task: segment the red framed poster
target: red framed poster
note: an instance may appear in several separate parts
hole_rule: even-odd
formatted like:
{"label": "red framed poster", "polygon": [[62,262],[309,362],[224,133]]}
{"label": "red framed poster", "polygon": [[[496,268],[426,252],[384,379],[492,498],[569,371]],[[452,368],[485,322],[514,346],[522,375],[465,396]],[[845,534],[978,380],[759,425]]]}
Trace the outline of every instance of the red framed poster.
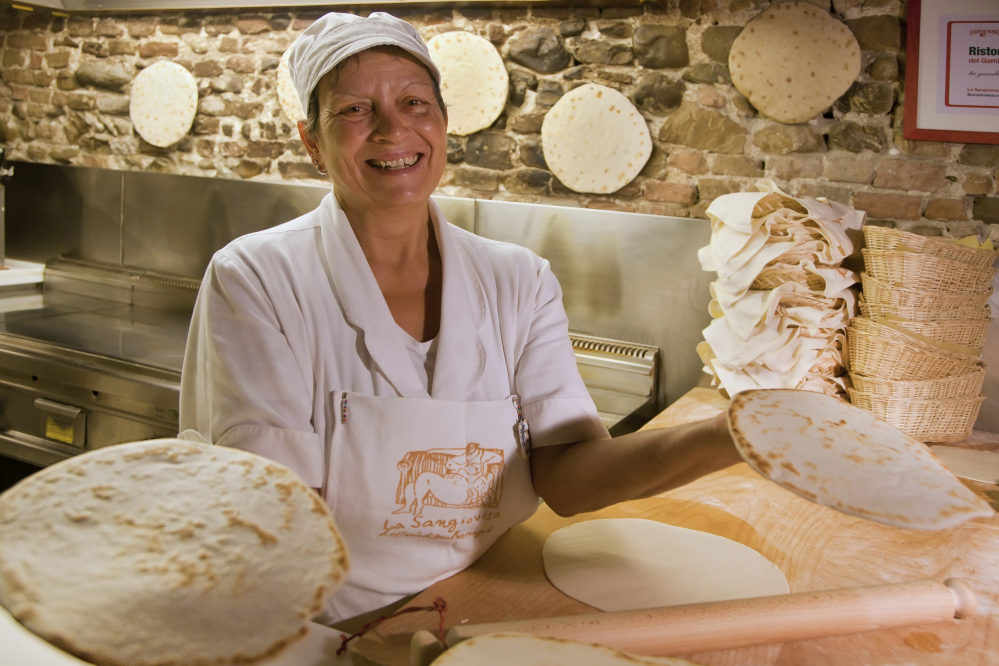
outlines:
{"label": "red framed poster", "polygon": [[999,4],[994,0],[909,0],[906,85],[903,136],[907,139],[970,143],[999,143]]}

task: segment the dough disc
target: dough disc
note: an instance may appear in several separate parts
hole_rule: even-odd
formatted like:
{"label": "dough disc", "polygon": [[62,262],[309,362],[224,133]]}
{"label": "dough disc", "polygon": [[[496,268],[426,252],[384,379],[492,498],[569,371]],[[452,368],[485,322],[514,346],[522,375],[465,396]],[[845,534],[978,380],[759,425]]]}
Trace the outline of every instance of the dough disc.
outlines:
{"label": "dough disc", "polygon": [[509,85],[508,74],[501,56],[492,43],[472,33],[461,31],[453,31],[440,34],[429,40],[427,44],[433,61],[441,72],[441,92],[448,109],[448,133],[454,135],[467,135],[488,127],[497,119],[505,107]]}
{"label": "dough disc", "polygon": [[646,121],[628,99],[616,90],[596,84],[587,84],[564,94],[545,116],[542,127],[542,145],[546,162],[561,182],[574,191],[586,193],[609,193],[617,191],[637,176],[651,155],[652,142]]}
{"label": "dough disc", "polygon": [[630,610],[784,594],[789,592],[788,584],[782,572],[755,550],[720,536],[642,519],[599,519],[576,524],[554,532],[545,543],[543,550],[544,569],[548,580],[564,594],[603,611]]}
{"label": "dough disc", "polygon": [[101,448],[49,466],[0,495],[0,604],[33,633],[79,657],[104,666],[159,666],[248,664],[275,653],[305,634],[308,620],[322,609],[325,600],[345,576],[348,558],[325,503],[290,470],[267,459],[232,448],[171,440],[155,440]]}
{"label": "dough disc", "polygon": [[282,56],[277,71],[277,80],[276,89],[279,104],[284,115],[293,122],[306,119],[306,111],[302,109],[301,102],[291,78],[288,62],[292,50],[290,46]]}
{"label": "dough disc", "polygon": [[433,662],[433,666],[508,666],[513,664],[523,666],[697,666],[690,662],[677,658],[636,655],[622,652],[607,647],[568,640],[513,633],[502,633],[475,637],[448,649]]}
{"label": "dough disc", "polygon": [[860,73],[861,49],[855,37],[848,27],[812,4],[795,2],[779,4],[763,12],[750,21],[734,41],[729,58],[729,65],[734,86],[743,94],[765,115],[781,123],[801,123],[813,118],[846,92]]}
{"label": "dough disc", "polygon": [[993,452],[938,445],[931,447],[931,451],[940,459],[952,473],[959,477],[985,483],[999,485],[999,454]]}
{"label": "dough disc", "polygon": [[131,90],[130,116],[136,131],[146,142],[158,147],[167,147],[173,145],[186,135],[190,129],[197,111],[198,93],[196,81],[190,72],[178,64],[166,61],[160,61],[142,70],[134,79]]}
{"label": "dough disc", "polygon": [[751,390],[734,396],[728,412],[729,428],[741,455],[757,472],[808,500],[886,525],[925,530],[939,530],[954,527],[970,519],[995,515],[987,503],[962,484],[923,444],[876,418],[872,413],[826,395],[796,390]]}

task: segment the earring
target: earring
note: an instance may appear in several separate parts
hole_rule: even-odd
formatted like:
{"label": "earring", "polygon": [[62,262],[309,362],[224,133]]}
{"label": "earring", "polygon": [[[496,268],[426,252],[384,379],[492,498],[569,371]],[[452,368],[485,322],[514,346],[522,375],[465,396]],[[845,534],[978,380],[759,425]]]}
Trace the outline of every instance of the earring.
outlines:
{"label": "earring", "polygon": [[318,172],[322,174],[326,174],[327,170],[322,166],[320,166],[317,159],[313,157],[312,160],[314,167]]}

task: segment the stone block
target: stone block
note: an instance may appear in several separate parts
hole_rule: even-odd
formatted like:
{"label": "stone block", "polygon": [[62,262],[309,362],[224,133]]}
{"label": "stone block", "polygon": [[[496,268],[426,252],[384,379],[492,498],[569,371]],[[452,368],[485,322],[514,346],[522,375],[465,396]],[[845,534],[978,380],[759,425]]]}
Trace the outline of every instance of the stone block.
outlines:
{"label": "stone block", "polygon": [[644,13],[643,7],[635,6],[620,5],[618,6],[603,6],[600,14],[602,18],[609,19],[614,18],[619,19],[640,16]]}
{"label": "stone block", "polygon": [[488,23],[483,31],[486,38],[487,39],[494,44],[500,45],[506,40],[506,33],[502,24],[496,23]]}
{"label": "stone block", "polygon": [[224,71],[224,67],[220,62],[212,60],[204,60],[194,63],[194,75],[198,77],[213,77],[220,76]]}
{"label": "stone block", "polygon": [[802,125],[772,125],[756,132],[753,136],[753,141],[760,149],[769,154],[776,155],[783,155],[791,153],[799,153],[820,152],[825,150],[825,143],[821,134],[811,127]]}
{"label": "stone block", "polygon": [[280,141],[251,141],[247,146],[246,155],[251,158],[268,158],[272,159],[276,158],[286,151],[285,143]]}
{"label": "stone block", "polygon": [[586,208],[600,210],[620,212],[636,212],[635,206],[628,204],[621,204],[609,200],[595,199],[587,202]]}
{"label": "stone block", "polygon": [[667,153],[657,146],[653,145],[652,153],[639,175],[659,180],[665,179],[667,174],[667,163],[668,157]]}
{"label": "stone block", "polygon": [[853,187],[841,185],[826,182],[805,180],[796,182],[793,191],[796,196],[815,199],[823,198],[849,206],[853,195]]}
{"label": "stone block", "polygon": [[527,137],[521,141],[519,151],[521,162],[526,166],[542,169],[547,169],[549,168],[545,159],[542,144],[539,138],[535,137]]}
{"label": "stone block", "polygon": [[248,56],[230,56],[226,62],[226,68],[239,73],[254,73],[256,70],[256,64],[253,58]]}
{"label": "stone block", "polygon": [[223,37],[219,43],[218,50],[222,53],[235,53],[239,52],[239,41],[237,38],[227,37]]}
{"label": "stone block", "polygon": [[[116,91],[120,90],[135,77],[117,63],[97,62],[90,62],[82,63],[75,73],[75,78],[81,85],[90,86]],[[58,76],[61,80],[63,72]]]}
{"label": "stone block", "polygon": [[652,72],[645,75],[640,79],[633,92],[632,99],[636,106],[652,113],[662,113],[678,107],[682,103],[686,85],[681,81],[676,81],[661,73]]}
{"label": "stone block", "polygon": [[446,144],[447,152],[447,162],[452,164],[461,162],[464,160],[465,148],[465,138],[453,135],[448,135]]}
{"label": "stone block", "polygon": [[993,197],[979,197],[974,200],[973,211],[973,218],[989,224],[999,224],[999,198]]}
{"label": "stone block", "polygon": [[727,66],[730,52],[733,42],[742,30],[743,26],[713,26],[705,29],[701,37],[701,49],[708,57],[717,62]]}
{"label": "stone block", "polygon": [[108,41],[108,52],[110,56],[134,55],[136,51],[135,45],[131,41],[123,39],[117,39]]}
{"label": "stone block", "polygon": [[[7,48],[3,51],[2,62],[3,67],[24,67],[27,63],[28,59],[27,54],[24,50]],[[68,62],[68,51],[67,54],[66,52]]]}
{"label": "stone block", "polygon": [[720,196],[731,193],[740,192],[742,188],[741,182],[731,178],[709,177],[703,177],[698,179],[698,190],[702,201],[712,200]]}
{"label": "stone block", "polygon": [[282,178],[291,180],[298,179],[314,179],[325,180],[327,176],[319,173],[309,162],[278,162],[278,170]]}
{"label": "stone block", "polygon": [[107,37],[117,37],[124,34],[125,30],[121,23],[116,20],[109,18],[105,18],[98,21],[94,30],[95,35]]}
{"label": "stone block", "polygon": [[142,17],[138,18],[132,18],[127,21],[127,30],[130,37],[137,38],[142,38],[151,36],[156,31],[157,20],[153,17]]}
{"label": "stone block", "polygon": [[270,31],[270,26],[266,20],[262,18],[241,18],[236,21],[236,28],[243,34],[252,35]]}
{"label": "stone block", "polygon": [[879,152],[884,148],[885,140],[879,128],[866,126],[847,121],[838,121],[829,126],[828,135],[830,148],[858,153],[866,149],[875,152]]}
{"label": "stone block", "polygon": [[637,206],[637,212],[643,214],[679,217],[688,217],[690,213],[688,208],[681,205],[675,204],[644,202],[639,202]]}
{"label": "stone block", "polygon": [[825,159],[825,175],[829,180],[841,182],[864,184],[869,184],[873,181],[876,171],[872,160],[861,158],[851,153],[836,151],[828,154]]}
{"label": "stone block", "polygon": [[587,24],[586,20],[582,19],[574,19],[572,20],[564,21],[559,24],[559,33],[564,37],[571,37],[580,35],[586,30]]}
{"label": "stone block", "polygon": [[894,106],[895,99],[894,89],[890,84],[880,83],[855,83],[847,94],[849,98],[849,107],[851,111],[862,114],[879,115],[890,113]]}
{"label": "stone block", "polygon": [[601,40],[578,39],[570,47],[576,60],[583,63],[611,65],[624,65],[630,63],[634,57],[631,47],[623,44],[612,43]]}
{"label": "stone block", "polygon": [[932,199],[927,206],[924,215],[928,219],[961,221],[969,219],[965,205],[965,201],[962,197],[961,199]]}
{"label": "stone block", "polygon": [[130,98],[126,96],[99,95],[97,99],[97,109],[102,113],[112,115],[124,115],[129,113]]}
{"label": "stone block", "polygon": [[252,178],[263,173],[264,167],[259,162],[247,159],[241,159],[234,170],[242,179],[247,179]]}
{"label": "stone block", "polygon": [[34,77],[31,71],[19,69],[5,68],[2,72],[3,83],[12,84],[33,85],[34,81]]}
{"label": "stone block", "polygon": [[639,66],[650,68],[679,68],[686,67],[689,63],[689,56],[685,29],[681,27],[652,24],[647,24],[639,27],[633,34],[633,50]]}
{"label": "stone block", "polygon": [[553,106],[564,93],[563,87],[558,81],[546,80],[538,81],[536,103],[541,106],[548,107]]}
{"label": "stone block", "polygon": [[268,18],[268,24],[271,30],[278,31],[285,31],[291,24],[292,18],[290,14],[278,14]]}
{"label": "stone block", "polygon": [[724,108],[727,101],[725,96],[711,86],[701,86],[697,92],[697,100],[701,105],[716,108]]}
{"label": "stone block", "polygon": [[149,42],[139,46],[139,55],[144,58],[161,57],[177,57],[179,54],[179,48],[177,43],[169,42]]}
{"label": "stone block", "polygon": [[83,111],[95,109],[95,100],[90,94],[73,92],[67,95],[67,106],[74,110],[79,110]]}
{"label": "stone block", "polygon": [[999,146],[988,144],[969,144],[963,146],[958,158],[958,162],[965,165],[994,168],[999,167]]}
{"label": "stone block", "polygon": [[855,192],[853,198],[853,206],[858,209],[867,212],[870,217],[909,220],[920,220],[922,210],[921,205],[922,201],[920,197],[914,195],[873,192]]}
{"label": "stone block", "polygon": [[731,85],[731,79],[728,67],[714,63],[696,63],[683,73],[683,79],[697,83]]}
{"label": "stone block", "polygon": [[192,132],[196,135],[213,135],[218,133],[221,123],[219,118],[211,117],[207,117],[199,114],[195,118],[193,125]]}
{"label": "stone block", "polygon": [[81,151],[78,146],[52,146],[49,155],[55,161],[60,163],[67,164],[73,159],[79,156]]}
{"label": "stone block", "polygon": [[228,15],[217,15],[205,19],[204,24],[205,33],[209,36],[227,35],[236,29],[236,21],[234,16]]}
{"label": "stone block", "polygon": [[220,76],[212,81],[211,86],[213,91],[221,93],[227,92],[230,93],[240,93],[243,88],[243,79],[237,75],[231,74]]}
{"label": "stone block", "polygon": [[460,187],[465,187],[477,190],[496,192],[499,188],[500,174],[495,171],[467,167],[455,169],[453,183]]}
{"label": "stone block", "polygon": [[878,165],[875,179],[873,183],[874,187],[888,189],[910,190],[932,192],[939,189],[945,185],[946,169],[943,165],[931,162],[900,159],[885,159]]}
{"label": "stone block", "polygon": [[466,142],[465,161],[470,165],[497,170],[504,170],[512,168],[511,151],[515,147],[515,142],[513,138],[498,132],[485,131],[476,133],[468,137]]}
{"label": "stone block", "polygon": [[851,29],[863,50],[874,51],[885,51],[893,53],[900,53],[902,44],[902,34],[901,23],[898,17],[890,15],[875,15],[846,21],[847,26]]}
{"label": "stone block", "polygon": [[873,80],[884,81],[894,81],[898,79],[899,73],[898,58],[894,54],[886,53],[878,56],[868,67],[866,71]]}
{"label": "stone block", "polygon": [[687,184],[661,181],[647,181],[644,186],[643,196],[646,200],[665,203],[673,203],[683,205],[693,205],[698,199],[698,188]]}
{"label": "stone block", "polygon": [[965,175],[962,187],[965,195],[981,195],[990,194],[993,192],[995,185],[993,178],[989,175],[973,173],[969,173]]}
{"label": "stone block", "polygon": [[625,39],[632,37],[634,30],[631,24],[625,21],[612,20],[604,19],[600,19],[595,22],[597,28],[601,35],[611,38]]}
{"label": "stone block", "polygon": [[262,73],[271,70],[277,69],[280,63],[280,58],[271,56],[269,56],[261,59],[259,67],[259,71]]}
{"label": "stone block", "polygon": [[682,145],[717,153],[742,154],[745,147],[746,132],[743,127],[726,116],[718,112],[703,109],[694,104],[685,102],[663,124],[659,133],[659,141],[664,143]]}
{"label": "stone block", "polygon": [[109,50],[107,44],[100,42],[87,42],[82,45],[81,51],[85,54],[93,55],[100,58],[104,58],[109,56]]}
{"label": "stone block", "polygon": [[821,176],[823,170],[822,157],[814,155],[806,155],[793,154],[767,158],[766,167],[771,177],[783,180],[791,180],[801,178],[817,178]]}
{"label": "stone block", "polygon": [[208,98],[201,99],[198,106],[198,112],[208,116],[217,116],[230,115],[227,111],[227,104],[222,100],[216,97],[206,97]]}
{"label": "stone block", "polygon": [[571,65],[572,57],[565,47],[561,36],[549,28],[537,28],[539,29],[525,31],[509,41],[508,59],[513,62],[529,68],[540,73],[547,74],[557,72]]}
{"label": "stone block", "polygon": [[670,155],[668,159],[668,165],[685,173],[695,175],[702,175],[708,173],[708,168],[707,161],[703,153],[695,151],[679,151]]}
{"label": "stone block", "polygon": [[11,49],[21,49],[45,51],[48,47],[48,38],[45,34],[21,32],[17,32],[7,35],[6,48]]}
{"label": "stone block", "polygon": [[722,175],[748,177],[759,177],[764,175],[764,171],[758,163],[740,155],[726,155],[721,154],[712,156],[711,163],[711,173],[717,175]]}
{"label": "stone block", "polygon": [[525,133],[536,133],[541,131],[542,124],[544,119],[545,113],[532,113],[528,114],[520,114],[508,117],[508,127],[516,132]]}
{"label": "stone block", "polygon": [[503,186],[507,191],[519,194],[549,194],[552,175],[549,171],[533,168],[517,168],[503,175]]}

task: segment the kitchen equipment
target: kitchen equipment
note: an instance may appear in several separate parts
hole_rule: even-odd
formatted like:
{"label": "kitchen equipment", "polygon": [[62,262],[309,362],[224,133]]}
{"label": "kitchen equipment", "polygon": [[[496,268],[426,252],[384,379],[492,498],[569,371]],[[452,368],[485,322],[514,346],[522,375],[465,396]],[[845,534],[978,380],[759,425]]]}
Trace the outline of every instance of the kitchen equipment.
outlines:
{"label": "kitchen equipment", "polygon": [[[452,646],[476,636],[497,633],[521,633],[593,643],[635,654],[666,656],[848,634],[895,627],[930,624],[974,616],[978,598],[962,580],[949,579],[943,583],[924,581],[812,592],[680,606],[505,622],[453,626],[446,636],[447,645]],[[414,652],[413,666],[427,666],[435,655],[434,645],[428,645],[424,633],[413,637],[413,643],[426,647]]]}

